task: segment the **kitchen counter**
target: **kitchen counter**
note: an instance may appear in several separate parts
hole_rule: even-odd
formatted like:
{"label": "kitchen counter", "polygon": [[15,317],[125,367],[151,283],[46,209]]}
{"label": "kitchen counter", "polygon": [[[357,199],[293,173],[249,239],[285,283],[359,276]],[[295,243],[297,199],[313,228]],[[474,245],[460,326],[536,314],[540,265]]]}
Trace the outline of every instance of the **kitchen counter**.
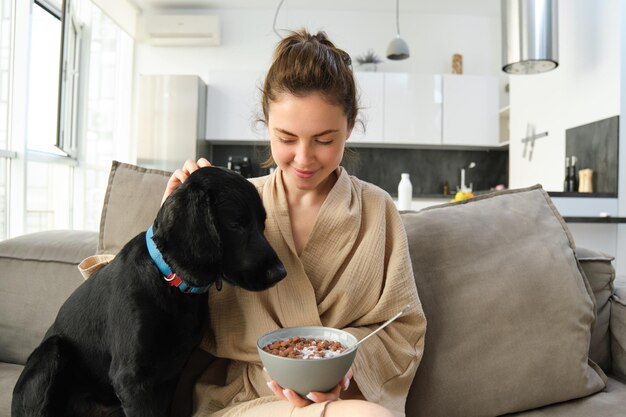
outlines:
{"label": "kitchen counter", "polygon": [[617,194],[613,193],[597,193],[591,192],[593,193],[569,192],[560,192],[548,191],[548,194],[552,197],[562,197],[585,198],[617,198]]}
{"label": "kitchen counter", "polygon": [[[597,196],[592,197],[585,195],[588,193],[573,193],[578,195],[566,196],[555,195],[551,197],[552,201],[560,212],[562,216],[569,218],[583,218],[587,219],[592,218],[606,219],[611,218],[619,218],[618,198],[613,198]],[[602,222],[598,220],[593,222]]]}
{"label": "kitchen counter", "polygon": [[[450,201],[454,196],[434,195],[421,195],[418,197],[413,197],[411,204],[411,210],[418,211],[427,207],[437,205],[444,204]],[[393,200],[397,207],[398,201],[397,196],[392,196]]]}
{"label": "kitchen counter", "polygon": [[[445,194],[420,194],[413,196],[411,206],[411,210],[420,210],[427,207],[437,205],[448,203],[454,198],[455,194],[443,195]],[[495,191],[489,190],[480,190],[473,193],[477,196],[490,193]],[[390,194],[395,204],[397,205],[397,194]]]}
{"label": "kitchen counter", "polygon": [[613,224],[626,223],[626,217],[612,217],[608,216],[606,217],[580,216],[563,216],[564,220],[568,223],[590,223],[609,224]]}
{"label": "kitchen counter", "polygon": [[[413,195],[412,200],[437,200],[439,199],[444,201],[448,201],[453,199],[456,193],[455,191],[454,193],[446,195],[442,194],[421,194]],[[482,190],[473,192],[474,195],[477,196],[494,192],[496,192],[492,190]],[[395,200],[398,198],[397,193],[390,193],[391,197]]]}
{"label": "kitchen counter", "polygon": [[[451,200],[454,196],[454,195],[432,194],[418,194],[420,195],[415,195],[411,198],[414,200],[435,199],[447,200]],[[397,194],[390,194],[394,201],[398,199],[398,198]]]}
{"label": "kitchen counter", "polygon": [[[609,193],[576,193],[548,192],[559,213],[562,215],[567,223],[621,224],[626,223],[626,217],[620,217],[618,214],[618,201],[616,197],[609,197]],[[454,198],[454,195],[432,194],[422,194],[413,196],[411,210],[420,210],[430,206],[448,203]],[[479,195],[493,192],[488,190],[478,191],[474,194]],[[397,206],[397,195],[392,195],[393,199]]]}

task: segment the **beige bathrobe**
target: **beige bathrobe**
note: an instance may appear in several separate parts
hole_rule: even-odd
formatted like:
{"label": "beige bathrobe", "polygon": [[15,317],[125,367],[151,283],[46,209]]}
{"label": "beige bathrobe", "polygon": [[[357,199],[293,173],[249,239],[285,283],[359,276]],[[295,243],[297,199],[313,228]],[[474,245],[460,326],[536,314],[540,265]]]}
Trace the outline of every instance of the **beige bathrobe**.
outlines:
{"label": "beige bathrobe", "polygon": [[212,287],[209,297],[210,321],[211,330],[203,341],[202,348],[219,358],[209,366],[195,386],[194,399],[194,417],[273,416],[322,416],[325,404],[317,404],[294,410],[290,404],[275,397],[266,384],[268,377],[264,372],[256,348],[256,339],[267,332],[282,327],[306,325],[326,326],[343,329],[361,339],[409,303],[414,306],[411,310],[359,347],[353,367],[354,380],[367,400],[378,403],[393,411],[396,416],[403,416],[406,397],[423,352],[426,323],[414,282],[405,232],[398,213],[389,195],[377,187],[349,176],[343,168],[337,168],[338,179],[321,208],[309,239],[300,256],[296,252],[291,232],[289,213],[281,172],[278,168],[272,175],[252,180],[261,196],[267,211],[266,236],[286,267],[288,277],[265,292],[250,292],[228,285],[218,292]]}

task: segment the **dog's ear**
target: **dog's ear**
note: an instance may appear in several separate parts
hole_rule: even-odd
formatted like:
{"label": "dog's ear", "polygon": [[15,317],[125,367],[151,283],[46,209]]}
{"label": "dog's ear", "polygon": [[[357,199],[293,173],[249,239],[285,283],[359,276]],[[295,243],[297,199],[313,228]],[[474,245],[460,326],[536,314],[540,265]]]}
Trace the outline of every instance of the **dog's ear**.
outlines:
{"label": "dog's ear", "polygon": [[154,242],[162,254],[164,259],[177,274],[188,279],[205,276],[210,271],[215,271],[221,260],[221,241],[215,224],[216,220],[213,212],[210,184],[206,181],[194,181],[194,179],[185,182],[167,198],[156,217],[154,225]]}

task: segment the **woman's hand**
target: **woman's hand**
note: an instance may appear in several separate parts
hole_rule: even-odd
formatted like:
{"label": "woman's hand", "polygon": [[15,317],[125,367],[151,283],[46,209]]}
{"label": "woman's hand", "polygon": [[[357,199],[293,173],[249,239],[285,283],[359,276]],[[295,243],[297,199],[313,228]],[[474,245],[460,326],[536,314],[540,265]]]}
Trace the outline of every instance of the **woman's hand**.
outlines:
{"label": "woman's hand", "polygon": [[211,166],[210,162],[204,158],[200,158],[196,163],[192,160],[187,160],[182,168],[175,171],[172,175],[168,181],[162,200],[161,205],[166,199],[166,198],[188,178],[190,174],[200,168],[205,167]]}
{"label": "woman's hand", "polygon": [[314,402],[318,403],[326,401],[335,401],[340,399],[340,395],[342,391],[346,391],[350,385],[350,381],[353,375],[351,368],[341,382],[332,390],[328,392],[312,392],[307,395],[307,399],[300,397],[297,393],[290,389],[283,389],[277,382],[272,380],[268,383],[268,387],[280,398],[289,402],[297,407],[304,407]]}

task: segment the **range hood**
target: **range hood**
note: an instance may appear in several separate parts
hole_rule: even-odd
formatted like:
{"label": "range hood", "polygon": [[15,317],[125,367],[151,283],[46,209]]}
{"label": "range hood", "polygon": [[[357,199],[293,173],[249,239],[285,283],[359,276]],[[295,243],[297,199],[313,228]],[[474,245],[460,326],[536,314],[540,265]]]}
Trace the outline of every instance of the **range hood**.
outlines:
{"label": "range hood", "polygon": [[554,70],[558,65],[558,0],[501,0],[502,26],[502,57],[503,71],[510,74],[534,74]]}

